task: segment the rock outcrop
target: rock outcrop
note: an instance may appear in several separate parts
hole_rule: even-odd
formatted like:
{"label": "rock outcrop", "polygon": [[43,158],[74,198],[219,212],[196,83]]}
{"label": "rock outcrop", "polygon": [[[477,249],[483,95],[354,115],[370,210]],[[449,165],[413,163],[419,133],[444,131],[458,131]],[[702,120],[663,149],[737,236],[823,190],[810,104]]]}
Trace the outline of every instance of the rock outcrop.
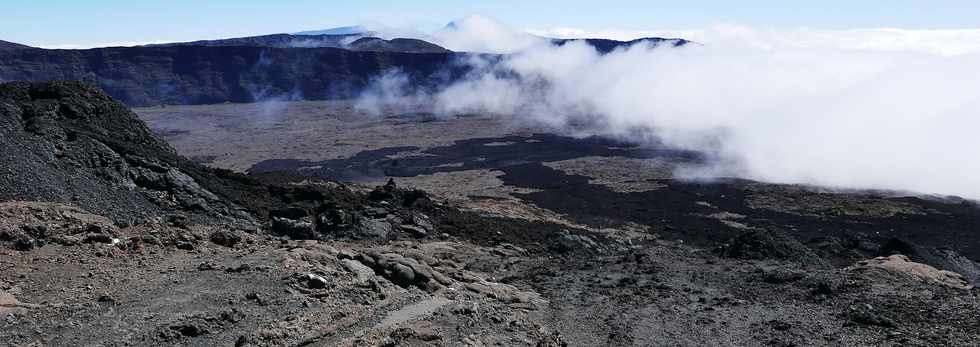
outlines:
{"label": "rock outcrop", "polygon": [[118,229],[110,219],[89,213],[76,207],[62,204],[26,201],[14,201],[12,202],[0,202],[0,246],[21,250],[28,250],[43,246],[50,242],[65,244],[77,244],[83,241],[109,243],[113,242]]}
{"label": "rock outcrop", "polygon": [[847,269],[851,271],[874,271],[876,270],[910,277],[923,282],[937,284],[954,288],[963,289],[971,289],[975,286],[962,275],[951,271],[937,269],[929,265],[915,262],[913,262],[905,255],[898,254],[885,257],[877,257],[873,259],[861,261]]}

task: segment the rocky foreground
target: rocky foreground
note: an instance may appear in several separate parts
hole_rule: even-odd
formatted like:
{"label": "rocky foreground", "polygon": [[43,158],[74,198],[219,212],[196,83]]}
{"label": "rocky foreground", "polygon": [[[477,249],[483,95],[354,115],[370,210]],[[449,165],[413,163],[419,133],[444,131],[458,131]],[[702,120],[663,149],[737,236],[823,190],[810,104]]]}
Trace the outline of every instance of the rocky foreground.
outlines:
{"label": "rocky foreground", "polygon": [[[250,176],[201,166],[184,158],[155,136],[128,110],[96,89],[75,83],[6,83],[0,89],[0,342],[11,345],[522,345],[973,345],[980,341],[980,301],[971,277],[943,269],[950,259],[960,261],[955,270],[975,268],[976,262],[953,253],[941,263],[923,264],[899,254],[882,254],[844,266],[777,229],[743,228],[734,238],[709,246],[695,246],[664,238],[650,228],[591,228],[569,223],[528,220],[461,210],[422,191],[401,189],[393,182],[370,190],[325,180],[274,173]],[[890,245],[887,250],[915,249],[915,245]]]}

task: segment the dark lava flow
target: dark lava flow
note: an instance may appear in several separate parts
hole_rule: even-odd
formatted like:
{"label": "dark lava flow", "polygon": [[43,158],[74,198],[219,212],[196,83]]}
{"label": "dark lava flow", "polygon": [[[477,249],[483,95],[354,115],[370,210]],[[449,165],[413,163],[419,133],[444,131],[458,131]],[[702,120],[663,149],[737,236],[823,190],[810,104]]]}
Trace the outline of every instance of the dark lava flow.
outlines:
{"label": "dark lava flow", "polygon": [[513,136],[497,138],[479,138],[456,141],[454,145],[432,148],[422,151],[423,155],[416,155],[393,159],[388,157],[400,153],[418,150],[418,147],[393,147],[361,152],[350,158],[321,161],[308,161],[289,159],[278,159],[262,161],[250,168],[249,173],[259,173],[277,171],[298,171],[306,174],[346,181],[377,179],[387,177],[412,177],[431,173],[484,169],[496,169],[501,170],[514,165],[566,160],[588,156],[643,158],[667,158],[676,161],[702,161],[701,155],[695,152],[663,149],[640,148],[633,144],[597,137],[591,137],[580,139],[549,134],[535,134],[529,137]]}
{"label": "dark lava flow", "polygon": [[[821,211],[818,216],[806,216],[750,207],[746,201],[750,194],[758,194],[746,188],[752,181],[733,179],[724,179],[703,183],[674,180],[658,180],[665,187],[652,191],[624,193],[613,191],[602,185],[590,184],[587,176],[569,175],[541,163],[591,156],[642,158],[662,158],[677,162],[696,163],[705,160],[698,153],[677,150],[642,148],[627,143],[596,137],[580,139],[549,134],[536,134],[530,137],[477,138],[457,141],[453,145],[423,150],[421,154],[392,159],[388,155],[419,150],[415,147],[396,147],[362,152],[350,158],[314,162],[288,159],[267,160],[253,166],[249,172],[291,171],[341,180],[362,180],[388,177],[410,177],[427,174],[478,169],[494,169],[505,173],[501,178],[506,185],[542,190],[518,196],[536,205],[569,216],[577,222],[599,227],[632,222],[650,226],[660,235],[698,245],[709,246],[725,241],[741,232],[708,215],[720,210],[747,216],[734,221],[750,226],[788,232],[801,241],[812,245],[835,244],[836,249],[827,250],[829,259],[835,260],[833,253],[845,251],[874,255],[890,252],[891,240],[901,240],[915,245],[951,248],[974,260],[980,259],[980,209],[972,202],[954,204],[915,198],[877,198],[907,202],[927,210],[926,214],[898,214],[888,217],[838,215],[830,211]],[[839,194],[813,192],[808,194],[824,194],[827,199],[844,198]],[[840,258],[840,264],[846,264],[850,259]]]}

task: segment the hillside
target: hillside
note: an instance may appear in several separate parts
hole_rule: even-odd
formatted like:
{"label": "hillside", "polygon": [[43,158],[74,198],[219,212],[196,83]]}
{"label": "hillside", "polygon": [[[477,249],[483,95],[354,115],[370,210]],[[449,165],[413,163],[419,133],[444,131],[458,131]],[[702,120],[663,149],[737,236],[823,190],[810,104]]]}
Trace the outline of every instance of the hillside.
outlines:
{"label": "hillside", "polygon": [[[755,186],[773,197],[790,195],[796,203],[772,201],[762,208],[739,206],[740,193],[725,183],[689,187],[672,182],[666,191],[624,195],[645,201],[660,199],[657,219],[647,227],[610,224],[596,228],[556,218],[541,220],[499,210],[495,213],[463,210],[424,191],[401,188],[394,180],[372,188],[280,173],[249,176],[204,168],[176,154],[126,108],[99,90],[76,82],[34,83],[0,83],[0,269],[0,341],[14,345],[385,345],[495,345],[526,346],[687,344],[696,345],[969,345],[980,339],[978,290],[969,279],[892,252],[915,251],[916,245],[875,245],[876,240],[803,245],[791,231],[818,222],[831,229],[856,222],[886,228],[920,216],[962,219],[956,210],[976,207],[903,202],[865,195],[843,194],[835,196],[770,185]],[[408,171],[456,167],[441,164],[459,153],[488,153],[489,164],[467,161],[464,166],[511,164],[504,180],[528,180],[538,193],[521,194],[545,207],[562,203],[534,197],[556,185],[588,194],[613,208],[626,205],[578,175],[544,175],[542,164],[514,164],[513,155],[547,144],[532,160],[574,159],[576,150],[611,155],[631,150],[606,141],[537,136],[530,142],[517,138],[460,140],[451,148],[432,148],[425,157],[408,158]],[[731,237],[708,244],[691,244],[673,238],[702,228],[722,231]],[[804,208],[797,219],[771,212],[788,206]],[[889,256],[867,259],[864,252],[889,252]],[[859,258],[843,266],[833,265],[834,260]],[[562,199],[579,207],[574,193]],[[849,201],[863,201],[856,210]]]}
{"label": "hillside", "polygon": [[24,200],[71,204],[121,223],[128,224],[147,219],[181,215],[192,220],[247,225],[252,224],[278,202],[261,184],[229,172],[207,168],[180,157],[171,146],[155,137],[134,113],[99,90],[77,82],[59,82],[45,83],[13,82],[0,85],[0,172],[0,201],[17,201]]}

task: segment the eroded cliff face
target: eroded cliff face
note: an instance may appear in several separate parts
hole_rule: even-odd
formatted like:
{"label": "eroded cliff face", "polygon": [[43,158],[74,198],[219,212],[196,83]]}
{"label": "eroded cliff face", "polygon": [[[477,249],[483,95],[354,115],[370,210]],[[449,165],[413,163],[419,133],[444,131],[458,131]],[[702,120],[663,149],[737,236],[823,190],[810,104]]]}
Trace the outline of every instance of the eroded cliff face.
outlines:
{"label": "eroded cliff face", "polygon": [[131,106],[175,105],[298,99],[311,100],[334,99],[356,97],[372,80],[394,68],[406,74],[414,87],[425,88],[442,84],[465,73],[466,67],[452,63],[465,54],[448,52],[434,53],[419,53],[356,51],[336,48],[280,48],[252,46],[154,46],[150,47],[121,47],[80,50],[48,50],[44,49],[0,50],[0,81],[26,80],[31,81],[66,80],[80,80],[100,88],[117,100]]}

